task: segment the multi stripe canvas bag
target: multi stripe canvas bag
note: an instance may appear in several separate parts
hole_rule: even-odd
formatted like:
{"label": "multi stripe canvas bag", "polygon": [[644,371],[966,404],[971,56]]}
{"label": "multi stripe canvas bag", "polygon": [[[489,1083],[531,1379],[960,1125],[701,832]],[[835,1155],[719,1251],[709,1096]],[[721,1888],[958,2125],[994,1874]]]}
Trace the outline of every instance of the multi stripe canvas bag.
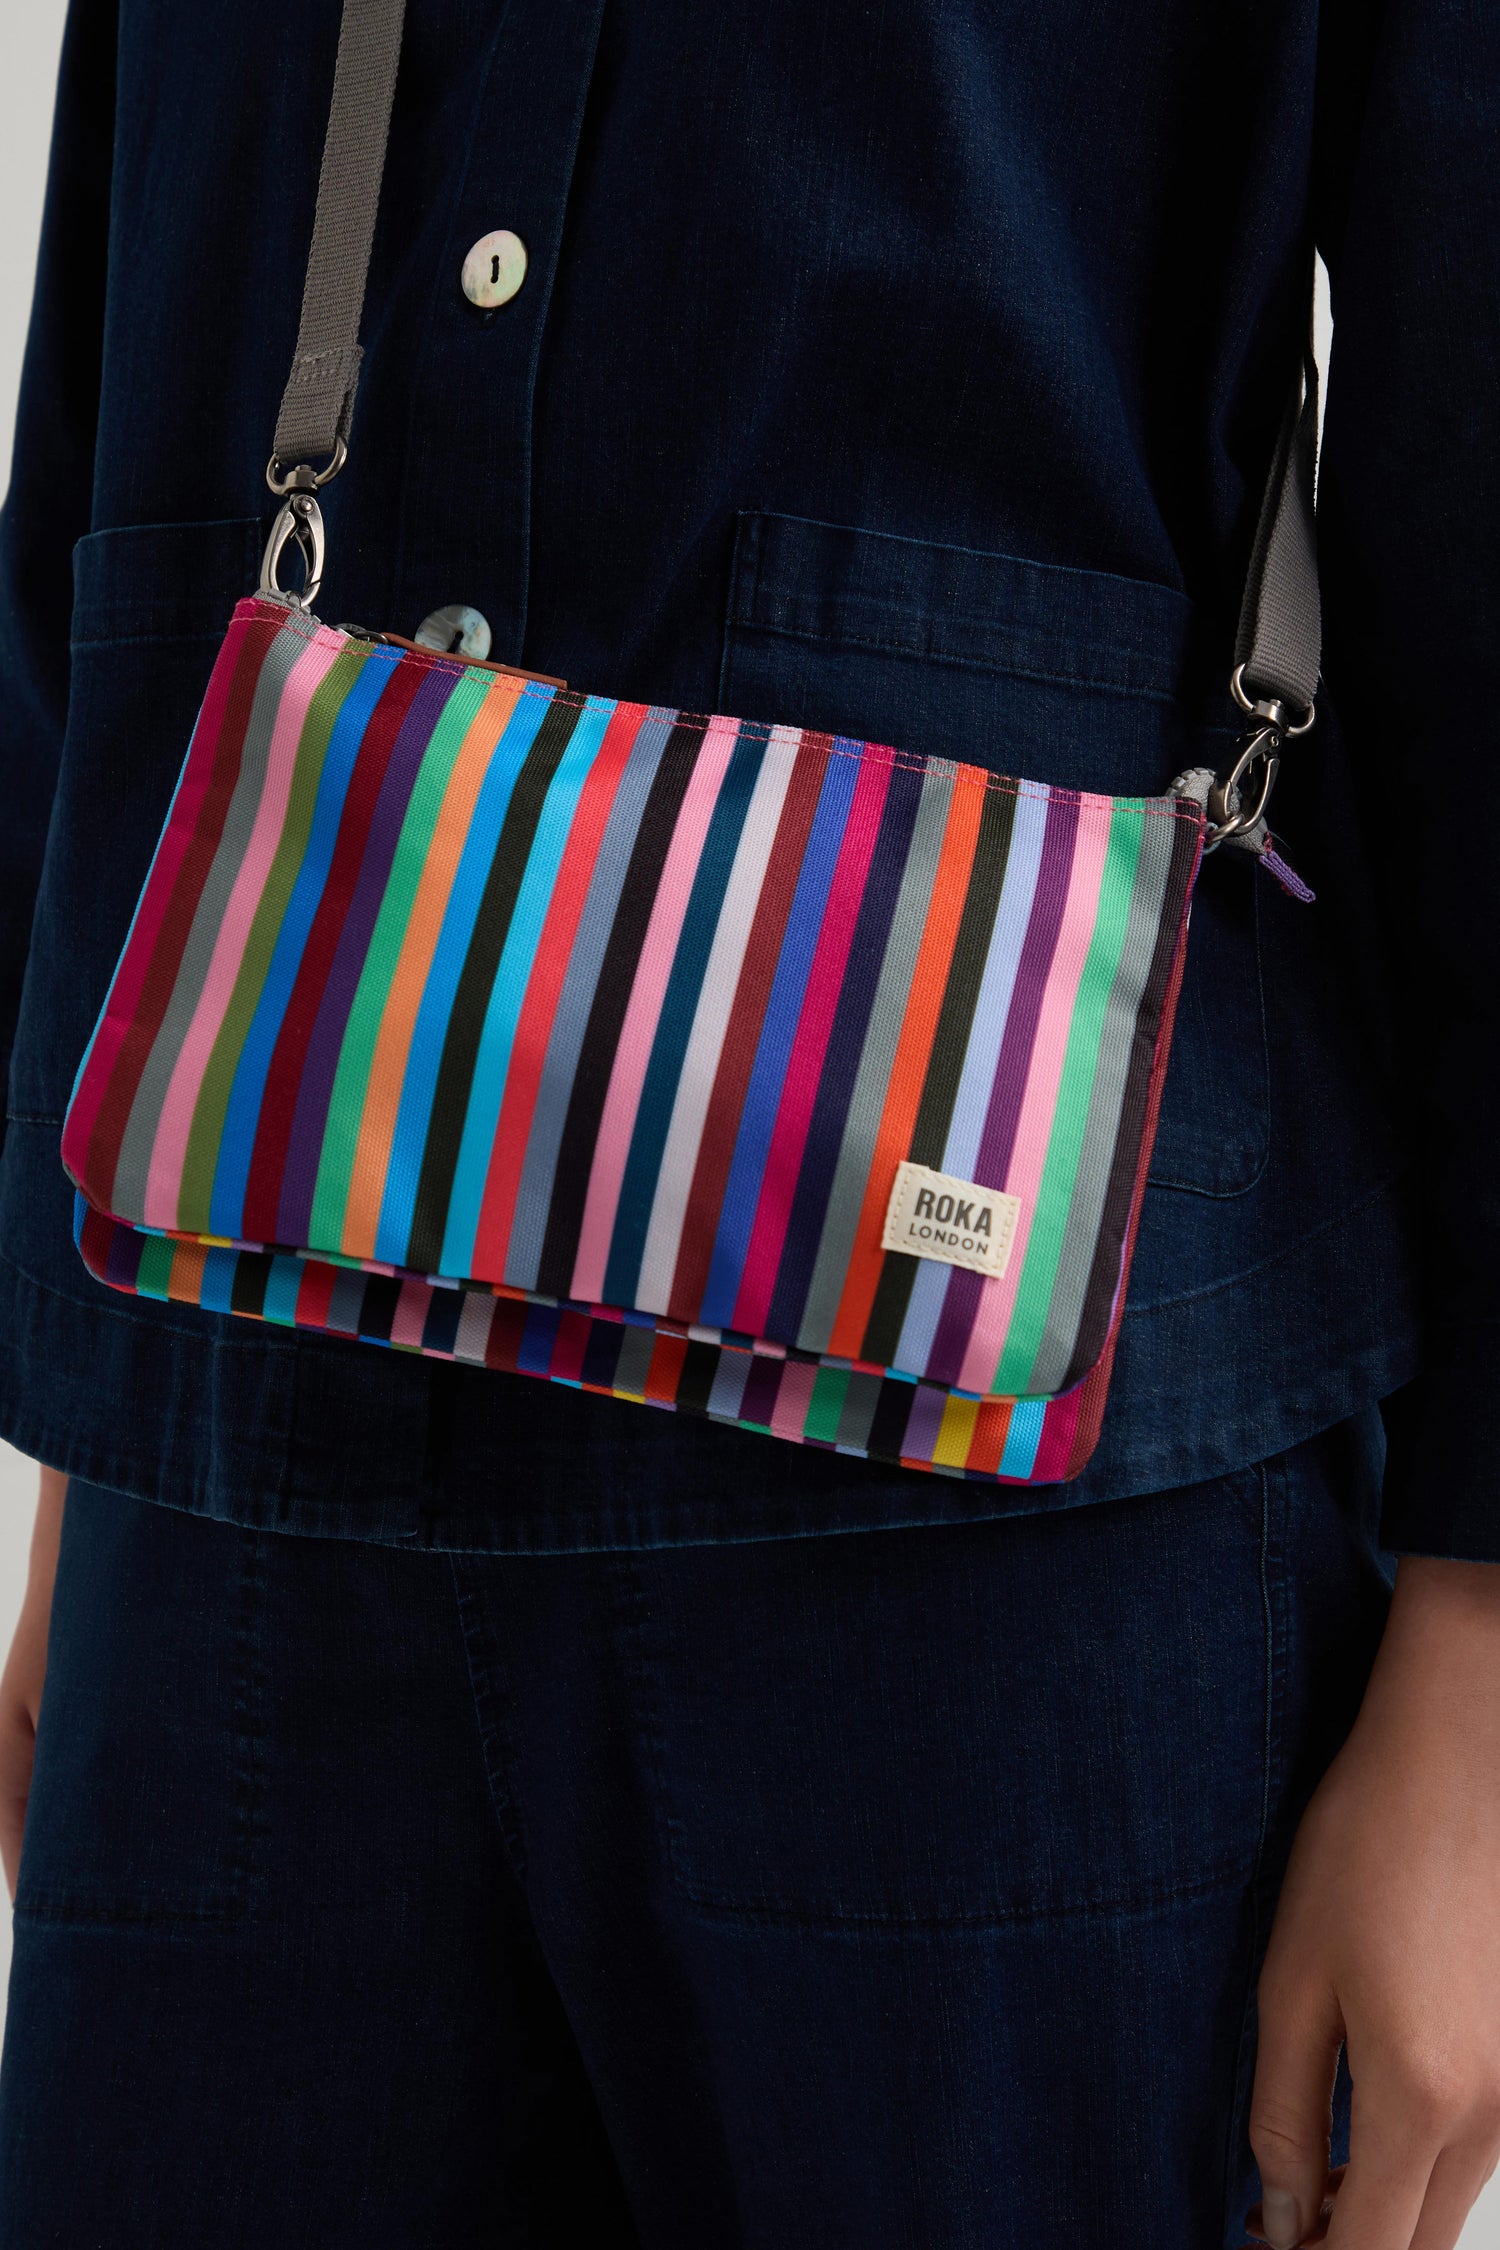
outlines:
{"label": "multi stripe canvas bag", "polygon": [[[62,1138],[86,1264],[113,1287],[553,1380],[913,1468],[1028,1482],[1076,1475],[1098,1437],[1163,1082],[1194,882],[1205,848],[1247,847],[1295,887],[1270,845],[1264,808],[1284,738],[1310,724],[1320,638],[1311,509],[1317,378],[1301,373],[1263,506],[1233,683],[1251,726],[1230,773],[1193,772],[1156,798],[1090,796],[951,760],[815,731],[579,694],[552,680],[317,621],[324,538],[316,491],[342,464],[358,365],[357,333],[400,34],[401,0],[346,0],[298,346],[269,475],[282,499],[258,593],[235,608],[131,930],[75,1087]],[[279,584],[288,548],[303,558],[299,590]]]}

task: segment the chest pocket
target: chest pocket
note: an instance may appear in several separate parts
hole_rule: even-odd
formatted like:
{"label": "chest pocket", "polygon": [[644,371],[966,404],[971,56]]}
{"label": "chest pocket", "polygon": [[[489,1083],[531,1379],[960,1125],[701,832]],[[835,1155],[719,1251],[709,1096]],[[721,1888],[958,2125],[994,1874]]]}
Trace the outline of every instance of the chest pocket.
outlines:
{"label": "chest pocket", "polygon": [[[772,514],[746,513],[738,519],[717,707],[738,716],[808,726],[982,764],[1000,772],[1111,795],[1155,793],[1189,765],[1220,762],[1229,734],[1193,723],[1186,682],[1194,662],[1193,606],[1174,589],[1142,581]],[[1213,1197],[1235,1196],[1255,1185],[1269,1154],[1268,1074],[1254,870],[1220,855],[1205,867],[1197,891],[1176,1032],[1151,1173],[1153,1185]]]}

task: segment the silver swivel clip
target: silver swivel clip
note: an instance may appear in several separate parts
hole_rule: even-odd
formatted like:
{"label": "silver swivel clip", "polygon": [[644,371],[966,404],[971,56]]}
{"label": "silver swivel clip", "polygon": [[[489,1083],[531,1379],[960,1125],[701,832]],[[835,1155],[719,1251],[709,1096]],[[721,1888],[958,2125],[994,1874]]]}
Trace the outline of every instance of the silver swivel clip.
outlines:
{"label": "silver swivel clip", "polygon": [[1257,722],[1242,740],[1232,766],[1215,780],[1207,798],[1206,815],[1209,851],[1256,828],[1263,823],[1279,769],[1283,742],[1305,733],[1313,725],[1317,711],[1313,704],[1297,717],[1279,697],[1253,699],[1244,685],[1244,664],[1235,668],[1231,683],[1232,694],[1241,709]]}
{"label": "silver swivel clip", "polygon": [[[347,456],[344,440],[338,439],[328,466],[318,471],[305,462],[285,472],[273,454],[266,471],[267,485],[284,501],[273,522],[263,554],[258,592],[301,609],[311,609],[319,594],[326,561],[325,527],[317,494],[338,472]],[[290,546],[296,546],[302,561],[303,583],[299,589],[283,588],[279,575],[283,557]]]}

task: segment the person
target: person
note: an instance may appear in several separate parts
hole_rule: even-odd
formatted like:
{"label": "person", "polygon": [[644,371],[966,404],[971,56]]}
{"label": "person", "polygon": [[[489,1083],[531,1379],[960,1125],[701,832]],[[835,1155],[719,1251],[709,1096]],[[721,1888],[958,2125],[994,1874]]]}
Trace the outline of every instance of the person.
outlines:
{"label": "person", "polygon": [[73,0],[0,568],[1,1014],[14,1033],[0,1190],[0,1432],[45,1465],[28,1595],[0,1693],[0,1787],[17,1934],[0,2090],[0,2235],[18,2245],[577,2243],[678,2246],[1210,2244],[1449,2250],[1500,2148],[1500,1223],[1494,1141],[1493,723],[1500,17],[1446,0],[1270,0],[1258,9],[862,0],[428,0],[407,22],[366,307],[355,451],[328,499],[329,616],[396,628],[464,608],[500,657],[608,694],[863,735],[1072,788],[1150,792],[1230,746],[1233,618],[1320,250],[1337,321],[1320,492],[1326,651],[1317,729],[1287,747],[1274,820],[1314,905],[1285,896],[1239,853],[1207,861],[1102,1442],[1075,1482],[1030,1487],[912,1472],[505,1374],[109,1292],[75,1258],[58,1126],[147,867],[230,604],[251,586],[266,527],[265,452],[293,340],[338,28],[334,4]]}

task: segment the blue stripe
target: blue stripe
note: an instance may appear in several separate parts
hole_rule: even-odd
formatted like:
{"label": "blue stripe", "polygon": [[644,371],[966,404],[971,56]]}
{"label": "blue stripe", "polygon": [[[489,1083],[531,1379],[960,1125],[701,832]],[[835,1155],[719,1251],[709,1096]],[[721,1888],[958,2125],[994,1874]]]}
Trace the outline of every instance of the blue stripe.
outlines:
{"label": "blue stripe", "polygon": [[205,1256],[202,1280],[197,1301],[204,1310],[228,1313],[232,1311],[232,1293],[240,1252],[221,1248],[208,1250]]}
{"label": "blue stripe", "polygon": [[423,1154],[448,1023],[481,900],[515,782],[550,705],[552,697],[529,693],[520,697],[496,745],[479,792],[414,1025],[376,1235],[375,1257],[396,1266],[405,1263]]}
{"label": "blue stripe", "polygon": [[838,753],[855,746],[839,741],[830,756],[789,915],[739,1127],[699,1321],[702,1325],[730,1328],[769,1147],[780,1105],[785,1074],[854,792],[862,770],[859,758]]}
{"label": "blue stripe", "polygon": [[511,1286],[534,1289],[550,1210],[557,1157],[580,1054],[603,960],[646,803],[672,729],[674,715],[653,709],[642,722],[626,763],[605,830],[552,1027],[536,1099],[513,1222],[504,1279]]}
{"label": "blue stripe", "polygon": [[528,1311],[517,1359],[517,1370],[545,1377],[548,1372],[562,1314],[557,1307],[532,1306]]}
{"label": "blue stripe", "polygon": [[306,845],[278,934],[262,990],[244,1042],[231,1087],[215,1170],[207,1231],[237,1238],[242,1234],[245,1196],[266,1079],[311,926],[320,904],[339,830],[346,793],[373,710],[400,657],[400,651],[375,648],[363,664],[335,717],[321,771]]}
{"label": "blue stripe", "polygon": [[1041,1399],[1018,1400],[1013,1409],[1005,1446],[997,1473],[1005,1477],[1028,1478],[1033,1469],[1043,1427],[1048,1401]]}
{"label": "blue stripe", "polygon": [[295,1310],[305,1263],[298,1257],[279,1255],[273,1259],[264,1299],[263,1314],[267,1321],[283,1325],[295,1325]]}
{"label": "blue stripe", "polygon": [[465,1292],[457,1289],[435,1288],[425,1320],[421,1348],[425,1352],[452,1356],[465,1300]]}
{"label": "blue stripe", "polygon": [[607,702],[593,702],[580,715],[544,799],[493,982],[477,1055],[451,1191],[440,1262],[444,1274],[471,1274],[474,1246],[518,1019],[578,801],[615,706]]}
{"label": "blue stripe", "polygon": [[605,1303],[624,1304],[634,1301],[663,1152],[707,966],[747,813],[765,751],[765,738],[742,738],[736,743],[709,824],[682,927],[643,1084],[631,1145],[622,1179],[603,1288]]}

